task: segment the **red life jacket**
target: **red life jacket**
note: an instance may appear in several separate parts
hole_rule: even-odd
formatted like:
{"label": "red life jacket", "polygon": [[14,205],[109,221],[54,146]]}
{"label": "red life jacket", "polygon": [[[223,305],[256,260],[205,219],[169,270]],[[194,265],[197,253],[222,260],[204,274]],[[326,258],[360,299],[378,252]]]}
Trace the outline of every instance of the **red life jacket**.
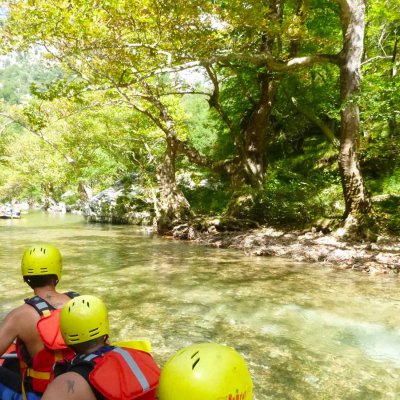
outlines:
{"label": "red life jacket", "polygon": [[108,400],[154,400],[159,379],[160,374],[160,370],[152,357],[149,353],[140,350],[118,347],[111,347],[109,351],[101,355],[91,354],[78,356],[79,361],[72,360],[74,365],[84,362],[91,364],[93,368],[89,375],[89,379],[94,388],[104,396]]}
{"label": "red life jacket", "polygon": [[[38,296],[34,296],[33,298],[25,300],[25,303],[34,307],[41,317],[37,324],[37,330],[42,341],[45,347],[41,350],[32,358],[30,356],[23,342],[17,339],[17,353],[20,360],[20,365],[21,373],[24,378],[23,386],[23,390],[32,390],[36,392],[43,393],[52,379],[54,378],[53,369],[55,362],[67,357],[71,357],[75,352],[67,347],[61,335],[59,327],[59,319],[61,310],[55,308]],[[78,294],[74,292],[64,293],[71,298],[78,296]]]}

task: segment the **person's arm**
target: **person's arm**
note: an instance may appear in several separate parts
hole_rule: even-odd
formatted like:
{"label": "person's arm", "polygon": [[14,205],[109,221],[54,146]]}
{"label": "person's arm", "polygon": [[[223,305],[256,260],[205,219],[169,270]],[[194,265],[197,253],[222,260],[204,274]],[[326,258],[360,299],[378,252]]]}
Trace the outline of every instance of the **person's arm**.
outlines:
{"label": "person's arm", "polygon": [[44,400],[97,400],[89,384],[82,376],[77,373],[73,372],[67,372],[55,378],[49,385],[41,399]]}
{"label": "person's arm", "polygon": [[0,326],[0,355],[4,354],[8,348],[13,342],[18,335],[18,327],[19,309],[15,309],[9,313],[1,323]]}
{"label": "person's arm", "polygon": [[43,344],[39,336],[36,326],[39,319],[39,314],[30,306],[25,304],[13,310],[8,314],[0,325],[0,355],[4,353],[16,338],[19,338],[24,344],[26,348],[32,357],[40,350],[43,348]]}

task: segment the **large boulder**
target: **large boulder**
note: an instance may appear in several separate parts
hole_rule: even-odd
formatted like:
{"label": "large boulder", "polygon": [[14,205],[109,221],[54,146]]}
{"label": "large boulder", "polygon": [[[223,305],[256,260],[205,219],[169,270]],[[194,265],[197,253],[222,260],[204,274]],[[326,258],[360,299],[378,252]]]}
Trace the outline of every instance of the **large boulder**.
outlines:
{"label": "large boulder", "polygon": [[111,187],[99,193],[86,202],[82,208],[82,212],[89,222],[93,222],[129,224],[142,225],[149,225],[153,223],[154,213],[153,202],[145,196],[144,190],[135,184],[126,185],[123,180],[117,182]]}

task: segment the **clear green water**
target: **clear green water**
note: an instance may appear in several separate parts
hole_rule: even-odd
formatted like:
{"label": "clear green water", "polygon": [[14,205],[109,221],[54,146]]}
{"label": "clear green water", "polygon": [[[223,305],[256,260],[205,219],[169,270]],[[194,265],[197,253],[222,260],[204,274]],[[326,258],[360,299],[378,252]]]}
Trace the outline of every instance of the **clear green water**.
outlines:
{"label": "clear green water", "polygon": [[21,303],[22,299],[30,295],[29,289],[21,280],[19,266],[23,250],[34,243],[46,241],[59,247],[64,257],[64,273],[60,290],[73,290],[102,297],[109,307],[113,341],[145,338],[151,340],[154,356],[161,366],[177,349],[195,342],[214,341],[230,345],[239,350],[248,363],[255,384],[254,399],[400,399],[400,282],[393,276],[369,276],[358,272],[337,271],[319,266],[290,262],[277,259],[245,257],[241,252],[205,248],[188,243],[158,238],[138,227],[88,224],[78,215],[52,215],[38,212],[26,215],[20,220],[0,220],[0,274],[4,292],[1,298],[0,316]]}

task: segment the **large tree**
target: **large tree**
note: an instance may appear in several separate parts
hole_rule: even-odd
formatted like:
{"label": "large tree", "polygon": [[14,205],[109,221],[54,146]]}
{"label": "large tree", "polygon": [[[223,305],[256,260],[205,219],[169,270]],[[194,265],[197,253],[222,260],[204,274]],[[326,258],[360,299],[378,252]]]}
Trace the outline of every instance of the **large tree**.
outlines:
{"label": "large tree", "polygon": [[[175,179],[175,163],[178,150],[192,161],[226,173],[231,179],[234,189],[239,191],[244,184],[258,190],[263,185],[267,170],[265,155],[268,143],[274,138],[274,125],[272,120],[275,98],[280,82],[288,74],[320,64],[328,63],[339,66],[341,78],[340,92],[343,102],[340,163],[346,207],[345,218],[369,212],[369,202],[357,162],[359,127],[355,93],[359,87],[359,72],[364,26],[364,7],[362,2],[354,0],[291,1],[279,0],[237,2],[188,0],[184,5],[168,0],[126,1],[122,2],[74,1],[10,1],[10,12],[6,28],[12,43],[23,46],[36,45],[44,48],[78,77],[83,90],[107,90],[114,101],[144,113],[165,135],[166,151],[164,161],[160,168],[161,202],[160,231],[168,230],[174,221],[189,216],[188,204],[177,189]],[[176,71],[194,67],[203,68],[211,84],[211,91],[201,93],[209,96],[209,102],[231,133],[236,151],[226,160],[212,161],[188,146],[179,130],[179,122],[170,101],[172,95],[197,91],[176,78]],[[221,98],[225,82],[235,80],[238,88],[237,96],[244,99],[241,108],[236,107],[233,114]],[[327,33],[323,26],[342,27],[344,35],[342,40],[335,30]],[[62,91],[69,93],[70,84],[66,84]]]}
{"label": "large tree", "polygon": [[166,96],[171,86],[160,69],[163,65],[171,67],[170,56],[156,44],[161,41],[165,43],[163,23],[167,20],[165,16],[158,20],[155,8],[151,10],[152,14],[147,16],[145,2],[128,1],[124,4],[116,2],[100,3],[91,0],[83,2],[62,1],[58,2],[37,1],[33,2],[9,2],[9,12],[3,37],[11,47],[20,50],[35,46],[62,65],[73,79],[55,82],[48,90],[51,96],[75,96],[84,91],[102,90],[108,93],[108,101],[123,107],[129,107],[146,115],[165,135],[165,153],[164,162],[159,165],[160,200],[157,206],[159,231],[164,232],[170,229],[174,221],[183,219],[190,215],[189,205],[177,187],[175,179],[175,169],[177,128],[167,100],[162,100],[162,96]]}
{"label": "large tree", "polygon": [[[242,40],[224,42],[227,47],[215,50],[214,64],[233,71],[243,70],[238,62],[244,62],[247,68],[251,64],[257,73],[258,87],[242,117],[239,124],[232,123],[219,100],[221,90],[218,79],[207,59],[203,64],[209,73],[214,89],[210,102],[233,132],[238,155],[236,172],[240,172],[239,181],[249,184],[255,188],[263,183],[266,171],[265,156],[266,146],[274,135],[271,117],[274,106],[274,96],[286,74],[303,69],[308,69],[318,64],[328,63],[338,66],[340,75],[341,123],[339,162],[345,205],[344,219],[346,228],[364,222],[363,215],[369,215],[371,204],[358,163],[360,132],[360,122],[358,100],[360,86],[365,24],[365,3],[361,0],[340,0],[323,2],[329,12],[329,20],[322,20],[320,16],[315,17],[310,9],[311,3],[300,0],[293,3],[282,0],[272,0],[264,2],[247,2],[243,7],[240,22],[237,18],[238,6],[227,7],[223,1],[219,3],[220,7],[217,14],[227,26],[231,37],[242,36]],[[328,42],[319,37],[319,33],[323,31],[324,23],[328,26],[335,23],[342,28],[342,40],[333,33]],[[251,93],[246,86],[242,86],[243,93]],[[315,117],[314,122],[319,120]]]}
{"label": "large tree", "polygon": [[361,73],[361,64],[363,53],[365,22],[365,0],[339,0],[341,12],[341,20],[343,35],[343,48],[340,54],[340,88],[341,98],[343,102],[341,114],[341,139],[339,161],[345,204],[345,212],[346,226],[359,225],[358,216],[363,215],[368,215],[371,209],[371,202],[366,190],[358,162],[360,134],[360,124],[359,107],[356,97],[360,89]]}

